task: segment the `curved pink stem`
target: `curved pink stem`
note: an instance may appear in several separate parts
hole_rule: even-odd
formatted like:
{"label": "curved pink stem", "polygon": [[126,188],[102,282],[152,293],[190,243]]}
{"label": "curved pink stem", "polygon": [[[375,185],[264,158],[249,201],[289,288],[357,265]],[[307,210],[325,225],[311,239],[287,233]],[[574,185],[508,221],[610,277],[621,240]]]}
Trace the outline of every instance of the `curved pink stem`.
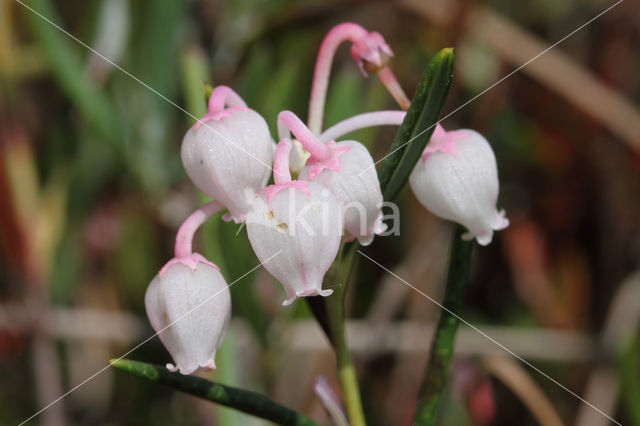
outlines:
{"label": "curved pink stem", "polygon": [[215,200],[204,205],[195,211],[183,222],[178,231],[176,237],[174,253],[176,258],[184,258],[192,255],[192,240],[197,229],[210,217],[225,208]]}
{"label": "curved pink stem", "polygon": [[322,127],[323,113],[330,73],[333,60],[336,51],[340,44],[347,40],[355,43],[368,35],[368,31],[358,24],[352,23],[342,23],[332,28],[324,38],[319,49],[314,71],[310,100],[308,122],[310,130],[315,134],[320,134]]}
{"label": "curved pink stem", "polygon": [[291,139],[285,138],[278,143],[275,150],[273,167],[274,171],[274,182],[277,186],[291,182],[291,176],[289,168],[289,155],[292,144]]}
{"label": "curved pink stem", "polygon": [[344,120],[336,124],[325,131],[318,137],[321,142],[325,143],[331,140],[335,140],[344,135],[363,128],[386,125],[400,125],[406,115],[406,111],[397,111],[391,110],[389,111],[381,111],[365,113],[354,116]]}
{"label": "curved pink stem", "polygon": [[329,157],[329,149],[322,143],[318,139],[302,121],[291,111],[281,111],[278,116],[278,130],[281,137],[284,133],[285,137],[287,128],[312,156],[312,158],[321,161]]}
{"label": "curved pink stem", "polygon": [[407,111],[410,105],[410,101],[406,95],[402,88],[398,82],[395,76],[389,67],[384,67],[377,73],[380,80],[394,99],[398,104],[402,110]]}
{"label": "curved pink stem", "polygon": [[247,106],[243,99],[234,91],[229,87],[221,85],[216,87],[212,92],[208,102],[208,112],[210,113],[223,111],[226,105],[230,107],[242,107],[246,108]]}

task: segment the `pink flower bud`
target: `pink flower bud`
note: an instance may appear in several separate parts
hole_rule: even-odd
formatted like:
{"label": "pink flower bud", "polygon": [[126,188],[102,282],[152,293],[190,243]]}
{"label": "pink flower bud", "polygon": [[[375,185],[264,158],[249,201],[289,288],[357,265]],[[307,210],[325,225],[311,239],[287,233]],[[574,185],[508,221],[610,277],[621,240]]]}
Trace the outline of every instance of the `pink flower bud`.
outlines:
{"label": "pink flower bud", "polygon": [[339,142],[329,141],[326,145],[331,153],[327,160],[315,160],[311,157],[300,173],[300,179],[312,181],[321,184],[330,190],[342,205],[344,216],[344,228],[364,246],[369,245],[372,241],[375,234],[380,234],[386,230],[386,226],[382,221],[382,215],[381,206],[383,199],[378,178],[372,157],[367,149],[360,143],[356,141],[345,141]]}
{"label": "pink flower bud", "polygon": [[194,254],[185,258],[175,258],[168,262],[150,284],[146,292],[145,299],[146,311],[152,326],[173,358],[175,365],[167,364],[169,371],[179,371],[183,374],[191,374],[199,368],[215,369],[215,354],[222,342],[228,327],[231,309],[231,299],[228,287],[217,267],[198,254]]}
{"label": "pink flower bud", "polygon": [[495,157],[491,147],[484,137],[472,130],[463,130],[446,132],[438,125],[422,156],[410,176],[410,184],[414,193],[423,206],[437,216],[459,223],[470,231],[462,236],[467,240],[476,239],[480,245],[488,245],[492,240],[494,230],[502,230],[510,224],[503,210],[497,211],[496,206],[499,190],[497,167]]}
{"label": "pink flower bud", "polygon": [[181,153],[183,165],[192,182],[203,192],[222,204],[230,213],[222,218],[226,220],[232,219],[237,223],[244,221],[249,205],[244,195],[246,187],[256,192],[264,188],[269,178],[273,157],[274,143],[265,120],[256,112],[240,105],[221,110],[224,104],[216,90],[225,89],[224,95],[229,96],[230,89],[221,86],[215,89],[211,97],[209,112],[187,132],[183,140]]}
{"label": "pink flower bud", "polygon": [[376,32],[369,32],[367,35],[354,42],[350,49],[351,56],[358,65],[363,75],[367,77],[367,72],[376,72],[387,66],[389,58],[393,56],[393,52],[380,33]]}

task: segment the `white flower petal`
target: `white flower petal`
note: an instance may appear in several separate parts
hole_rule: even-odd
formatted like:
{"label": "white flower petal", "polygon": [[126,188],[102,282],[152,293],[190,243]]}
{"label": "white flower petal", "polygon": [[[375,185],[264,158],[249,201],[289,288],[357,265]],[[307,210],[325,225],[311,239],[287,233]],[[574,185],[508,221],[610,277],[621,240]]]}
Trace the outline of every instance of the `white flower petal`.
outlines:
{"label": "white flower petal", "polygon": [[274,142],[265,121],[257,112],[248,109],[232,111],[230,117],[203,121],[197,129],[191,128],[184,137],[181,152],[183,164],[188,175],[194,184],[202,191],[226,207],[229,211],[227,218],[239,223],[243,221],[249,206],[244,195],[245,188],[250,188],[255,192],[260,191],[266,184],[269,178],[273,161]]}
{"label": "white flower petal", "polygon": [[327,189],[318,184],[312,182],[307,184],[309,195],[305,194],[302,190],[290,187],[284,188],[275,194],[268,203],[265,194],[261,194],[255,199],[247,216],[247,231],[250,242],[257,256],[271,274],[282,283],[285,288],[287,298],[283,304],[288,305],[298,297],[316,295],[328,296],[333,290],[322,290],[322,284],[324,276],[336,257],[342,236],[342,212],[336,199]]}
{"label": "white flower petal", "polygon": [[473,130],[463,129],[466,135],[455,139],[456,154],[438,151],[429,155],[425,161],[419,160],[410,177],[410,185],[418,200],[430,211],[439,217],[459,223],[470,231],[463,237],[468,240],[475,238],[482,245],[488,245],[492,240],[494,231],[506,228],[510,222],[504,216],[504,211],[498,212],[496,206],[499,190],[497,167],[494,153],[485,138]]}
{"label": "white flower petal", "polygon": [[179,371],[184,374],[190,374],[200,367],[211,369],[215,367],[215,352],[221,344],[228,327],[231,309],[230,292],[224,279],[218,270],[208,264],[198,263],[195,271],[183,264],[174,263],[152,280],[146,292],[145,299],[146,311],[152,326],[175,361],[176,367],[168,363],[167,368],[173,371]]}

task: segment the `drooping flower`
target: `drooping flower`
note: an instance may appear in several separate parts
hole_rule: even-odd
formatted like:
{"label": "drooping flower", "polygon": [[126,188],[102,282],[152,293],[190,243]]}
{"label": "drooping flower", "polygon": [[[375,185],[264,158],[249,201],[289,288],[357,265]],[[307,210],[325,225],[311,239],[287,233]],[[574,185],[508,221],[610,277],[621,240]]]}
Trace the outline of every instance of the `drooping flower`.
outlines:
{"label": "drooping flower", "polygon": [[145,304],[150,323],[173,358],[176,365],[167,364],[168,370],[189,374],[200,368],[215,369],[215,352],[222,342],[228,326],[231,310],[231,301],[229,289],[217,266],[197,253],[192,253],[192,241],[195,232],[207,219],[225,207],[214,201],[199,208],[186,219],[177,232],[175,246],[175,257],[166,263],[147,288],[145,296]]}
{"label": "drooping flower", "polygon": [[375,235],[385,231],[386,227],[382,221],[382,215],[381,206],[383,199],[378,178],[371,155],[363,145],[356,141],[344,141],[336,143],[334,139],[324,144],[317,139],[291,111],[284,111],[279,114],[278,119],[282,131],[281,138],[289,129],[311,154],[303,168],[300,172],[299,179],[321,184],[331,191],[341,205],[344,213],[343,221],[344,227],[353,237],[358,238],[362,245],[370,245]]}
{"label": "drooping flower", "polygon": [[173,358],[175,364],[166,364],[170,371],[179,371],[183,374],[191,374],[199,368],[215,369],[215,353],[222,343],[228,327],[231,309],[231,301],[229,289],[217,266],[207,261],[200,255],[196,253],[188,257],[171,259],[151,282],[145,294],[145,304],[150,323]]}
{"label": "drooping flower", "polygon": [[490,145],[483,136],[472,130],[445,131],[439,124],[410,177],[410,186],[421,204],[435,215],[461,224],[469,230],[462,237],[467,240],[476,239],[480,245],[488,245],[492,240],[494,231],[504,229],[510,224],[503,210],[497,211],[496,206],[499,190],[497,167],[495,157]]}
{"label": "drooping flower", "polygon": [[245,219],[249,204],[244,194],[247,187],[256,193],[266,186],[270,173],[273,160],[274,143],[265,120],[256,112],[247,108],[243,100],[228,87],[218,86],[214,90],[209,100],[209,112],[196,123],[187,133],[183,139],[181,153],[183,165],[192,182],[202,191],[225,206],[230,212],[222,218],[239,223]]}
{"label": "drooping flower", "polygon": [[290,304],[298,297],[317,295],[326,296],[332,294],[333,290],[321,288],[324,276],[336,257],[342,236],[342,212],[338,202],[328,189],[314,182],[291,181],[288,165],[289,153],[292,143],[289,139],[284,139],[277,145],[274,164],[274,184],[266,188],[254,197],[246,222],[249,240],[256,255],[270,273],[283,284],[286,294],[285,306]]}

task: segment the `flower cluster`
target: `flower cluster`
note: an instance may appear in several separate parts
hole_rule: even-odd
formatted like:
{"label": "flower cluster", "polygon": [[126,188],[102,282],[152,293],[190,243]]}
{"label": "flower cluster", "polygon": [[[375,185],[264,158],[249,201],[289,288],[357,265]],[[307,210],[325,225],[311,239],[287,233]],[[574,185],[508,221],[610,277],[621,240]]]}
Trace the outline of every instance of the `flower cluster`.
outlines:
{"label": "flower cluster", "polygon": [[[179,229],[176,239],[175,257],[166,264],[148,287],[145,302],[149,320],[173,358],[176,366],[169,364],[167,368],[189,374],[199,368],[215,368],[214,358],[227,330],[231,307],[228,287],[217,266],[191,250],[193,235],[200,225],[215,213],[226,209],[223,220],[245,223],[249,240],[255,253],[264,266],[284,287],[287,296],[282,305],[289,305],[298,297],[331,295],[333,290],[323,288],[323,278],[334,261],[342,243],[357,239],[364,246],[386,230],[381,209],[383,198],[373,158],[363,144],[354,140],[339,140],[343,135],[364,127],[379,125],[399,125],[404,117],[404,111],[383,111],[363,114],[347,119],[322,133],[322,114],[332,59],[339,44],[347,40],[352,43],[351,54],[363,73],[376,73],[404,110],[409,102],[388,67],[388,62],[393,53],[380,34],[369,32],[357,24],[345,23],[333,28],[322,43],[315,69],[307,127],[292,111],[282,111],[278,116],[278,144],[273,140],[265,120],[228,87],[218,85],[210,95],[207,112],[184,136],[181,152],[184,168],[194,185],[214,200],[194,212]],[[480,244],[489,244],[494,231],[508,226],[504,213],[496,210],[498,183],[496,163],[491,147],[483,137],[471,130],[447,132],[439,124],[409,180],[419,201],[435,215],[464,224],[469,231],[465,238],[476,238]],[[267,185],[272,171],[274,184]]]}

